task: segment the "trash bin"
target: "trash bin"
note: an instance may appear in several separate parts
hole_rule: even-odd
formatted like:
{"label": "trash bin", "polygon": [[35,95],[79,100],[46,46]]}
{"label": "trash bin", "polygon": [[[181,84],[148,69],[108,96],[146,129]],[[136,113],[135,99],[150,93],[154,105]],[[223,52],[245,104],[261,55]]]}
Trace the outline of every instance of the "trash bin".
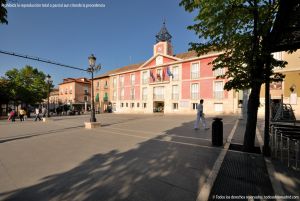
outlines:
{"label": "trash bin", "polygon": [[223,125],[222,118],[215,118],[212,120],[214,120],[212,124],[212,145],[215,146],[222,146],[223,144]]}

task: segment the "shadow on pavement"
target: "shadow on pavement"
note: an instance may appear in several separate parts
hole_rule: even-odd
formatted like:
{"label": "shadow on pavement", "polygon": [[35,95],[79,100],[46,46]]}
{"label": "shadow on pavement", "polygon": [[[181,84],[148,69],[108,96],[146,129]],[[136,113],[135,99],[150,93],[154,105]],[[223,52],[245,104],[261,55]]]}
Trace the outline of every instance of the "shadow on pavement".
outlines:
{"label": "shadow on pavement", "polygon": [[[199,186],[203,184],[209,174],[214,163],[221,149],[216,149],[209,147],[190,146],[185,144],[167,142],[164,136],[158,136],[149,140],[139,143],[136,147],[124,152],[120,152],[115,149],[107,153],[99,153],[92,156],[76,167],[65,172],[45,177],[40,180],[38,184],[14,191],[3,193],[0,194],[0,200],[11,200],[15,201],[22,200],[30,201],[35,200],[41,201],[42,200],[89,200],[106,201],[125,200],[138,201],[151,200],[156,201],[160,200],[167,201],[185,201],[196,200],[198,192]],[[187,129],[192,125],[192,122],[187,122],[173,129],[165,131],[165,133],[188,135]],[[173,136],[168,136],[170,141],[174,140]],[[201,142],[195,141],[194,145]],[[186,133],[181,133],[183,129]]]}

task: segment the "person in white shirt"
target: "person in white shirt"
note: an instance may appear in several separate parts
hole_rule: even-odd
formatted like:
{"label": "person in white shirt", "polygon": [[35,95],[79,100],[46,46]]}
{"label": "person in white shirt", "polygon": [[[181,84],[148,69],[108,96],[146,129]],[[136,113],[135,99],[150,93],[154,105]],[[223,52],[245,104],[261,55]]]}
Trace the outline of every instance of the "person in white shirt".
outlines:
{"label": "person in white shirt", "polygon": [[35,120],[36,122],[38,118],[40,122],[41,120],[41,119],[39,115],[40,113],[40,109],[37,107],[35,110],[35,116],[36,114],[34,122]]}
{"label": "person in white shirt", "polygon": [[203,111],[203,104],[204,100],[202,98],[200,101],[200,104],[197,105],[197,117],[194,125],[194,129],[197,130],[199,129],[199,124],[201,120],[203,127],[206,130],[210,128],[206,127],[206,123]]}

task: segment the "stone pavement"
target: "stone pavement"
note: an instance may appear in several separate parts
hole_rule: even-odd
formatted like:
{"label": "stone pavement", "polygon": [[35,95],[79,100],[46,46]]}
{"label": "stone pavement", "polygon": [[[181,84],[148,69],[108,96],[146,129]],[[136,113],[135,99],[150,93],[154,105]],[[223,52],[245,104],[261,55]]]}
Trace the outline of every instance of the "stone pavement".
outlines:
{"label": "stone pavement", "polygon": [[[10,123],[0,120],[0,200],[23,200],[27,201],[60,200],[99,200],[107,201],[120,200],[141,201],[145,200],[156,201],[185,201],[196,200],[200,190],[207,180],[222,149],[211,145],[211,130],[205,131],[201,129],[197,131],[193,130],[195,116],[173,115],[131,115],[101,114],[96,116],[103,126],[92,130],[85,130],[82,123],[89,120],[89,116],[55,117],[53,121],[44,122],[37,122],[31,121]],[[224,116],[224,139],[226,139],[231,131],[237,117]],[[208,117],[207,122],[211,125],[212,118]]]}
{"label": "stone pavement", "polygon": [[[58,200],[85,200],[114,201],[118,200],[135,201],[177,201],[224,200],[221,196],[232,195],[239,196],[254,195],[252,196],[275,195],[272,187],[263,156],[258,154],[249,154],[234,150],[228,149],[227,142],[224,147],[211,147],[211,129],[207,131],[201,129],[194,131],[193,126],[195,116],[183,115],[135,115],[101,114],[96,116],[102,127],[90,130],[84,129],[83,121],[89,121],[89,116],[85,115],[53,118],[53,121],[44,122],[35,122],[31,120],[13,123],[0,120],[0,200],[24,200],[29,201]],[[245,122],[241,121],[237,124],[238,116],[223,116],[224,134],[224,141],[232,138],[231,142],[237,144],[242,143],[245,126]],[[290,191],[284,191],[286,195],[300,195],[296,188],[300,180],[296,174],[291,177],[289,173],[282,173],[280,183]],[[212,117],[207,117],[207,124],[211,125]],[[231,200],[242,200],[237,197]],[[207,191],[207,185],[212,187]],[[205,195],[204,199],[199,195]]]}
{"label": "stone pavement", "polygon": [[[235,146],[230,146],[222,163],[221,167],[210,194],[209,200],[299,200],[300,194],[299,188],[300,186],[300,173],[286,168],[285,169],[283,164],[278,164],[278,161],[272,161],[267,168],[266,161],[262,154],[248,153],[242,152],[241,150],[237,150],[243,142],[243,137],[246,125],[246,120],[240,120],[230,144]],[[262,145],[259,142],[258,137],[262,138],[263,130],[264,121],[261,119],[258,123],[259,132],[256,134],[255,144],[258,147]],[[283,171],[285,175],[281,182],[278,175],[283,174],[278,171],[279,167],[284,170]],[[274,168],[274,163],[276,168],[274,172],[270,171],[270,166]],[[286,188],[290,190],[281,190]]]}

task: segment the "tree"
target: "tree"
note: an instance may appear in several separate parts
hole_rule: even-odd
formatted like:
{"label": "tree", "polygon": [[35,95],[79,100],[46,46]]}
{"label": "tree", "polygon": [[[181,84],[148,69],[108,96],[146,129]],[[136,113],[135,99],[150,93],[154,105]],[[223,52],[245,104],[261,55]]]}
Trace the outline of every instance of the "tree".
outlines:
{"label": "tree", "polygon": [[6,18],[7,18],[7,11],[4,6],[6,4],[6,0],[0,0],[0,23],[4,23],[7,24],[8,22]]}
{"label": "tree", "polygon": [[46,75],[41,71],[37,71],[39,70],[30,66],[25,66],[25,67],[19,70],[14,68],[15,69],[10,70],[5,73],[5,77],[1,79],[6,81],[10,87],[9,89],[10,99],[16,103],[20,102],[26,105],[40,103],[41,101],[47,97],[48,90],[48,86],[46,82],[45,81]]}
{"label": "tree", "polygon": [[217,77],[229,79],[224,87],[226,90],[239,89],[251,89],[248,102],[246,131],[244,137],[244,151],[253,151],[255,144],[255,136],[259,103],[260,90],[263,83],[271,81],[281,81],[284,76],[278,73],[274,73],[273,68],[277,66],[283,68],[287,62],[276,60],[272,57],[271,52],[272,42],[270,38],[275,19],[278,12],[279,4],[279,0],[225,0],[221,1],[217,0],[182,0],[180,4],[189,12],[198,11],[195,20],[196,24],[189,26],[188,29],[194,30],[199,37],[203,40],[198,43],[190,43],[192,49],[196,50],[199,55],[207,53],[211,51],[217,51],[222,53],[212,62],[213,70],[221,68],[227,68],[226,74]]}

